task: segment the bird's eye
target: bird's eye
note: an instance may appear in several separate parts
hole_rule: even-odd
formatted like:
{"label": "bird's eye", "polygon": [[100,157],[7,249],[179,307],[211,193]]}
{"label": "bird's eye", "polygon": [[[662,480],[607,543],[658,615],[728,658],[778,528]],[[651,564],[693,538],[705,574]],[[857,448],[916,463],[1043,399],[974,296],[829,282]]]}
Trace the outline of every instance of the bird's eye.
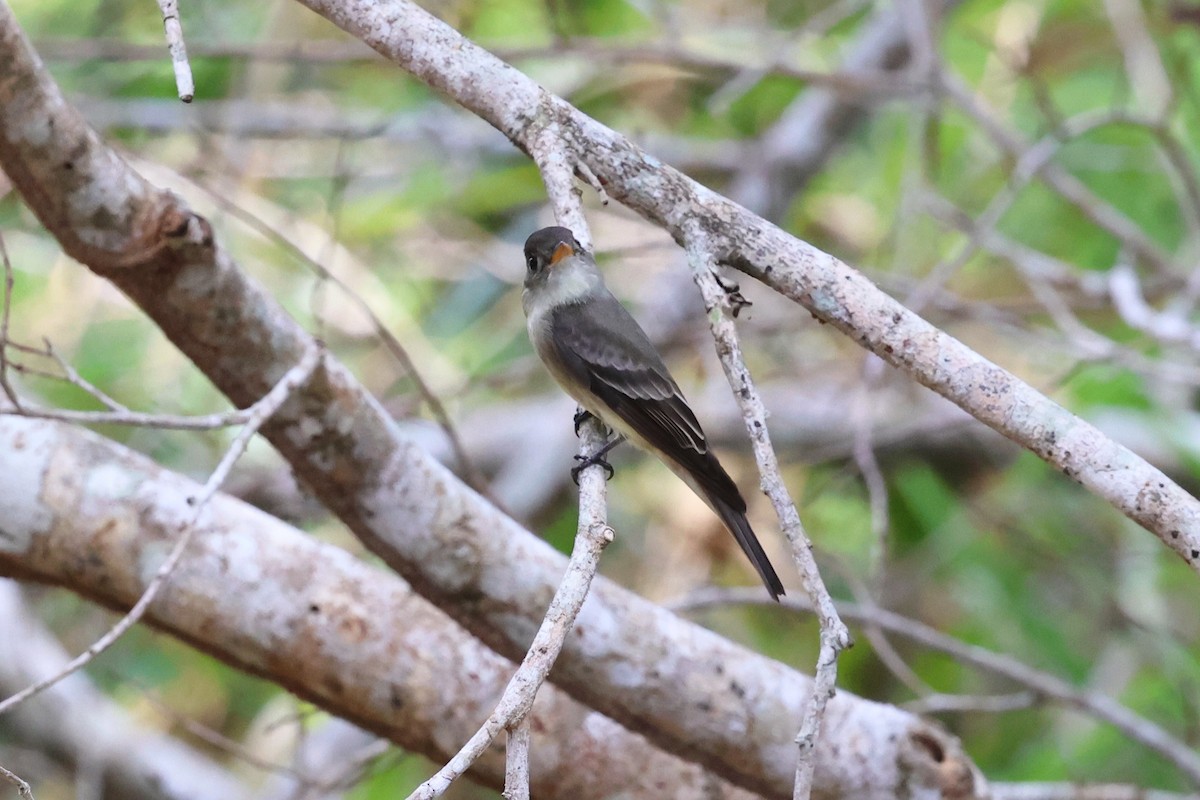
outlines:
{"label": "bird's eye", "polygon": [[532,272],[536,271],[537,265],[537,261],[536,257],[531,255],[527,257],[526,261],[528,270]]}

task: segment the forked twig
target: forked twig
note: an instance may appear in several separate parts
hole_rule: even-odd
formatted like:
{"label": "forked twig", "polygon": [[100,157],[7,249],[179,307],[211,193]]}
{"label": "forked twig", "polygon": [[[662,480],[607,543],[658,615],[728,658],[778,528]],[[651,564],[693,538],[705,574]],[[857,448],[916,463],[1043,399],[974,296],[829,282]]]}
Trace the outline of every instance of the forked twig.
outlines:
{"label": "forked twig", "polygon": [[324,348],[314,347],[305,352],[299,363],[285,373],[272,389],[250,408],[250,416],[197,496],[189,499],[194,510],[190,519],[184,526],[174,546],[130,611],[105,634],[57,673],[42,680],[0,702],[1,715],[83,667],[113,644],[141,619],[168,579],[181,558],[196,529],[199,518],[206,505],[215,494],[258,430],[292,394],[294,390],[306,381],[318,364]]}

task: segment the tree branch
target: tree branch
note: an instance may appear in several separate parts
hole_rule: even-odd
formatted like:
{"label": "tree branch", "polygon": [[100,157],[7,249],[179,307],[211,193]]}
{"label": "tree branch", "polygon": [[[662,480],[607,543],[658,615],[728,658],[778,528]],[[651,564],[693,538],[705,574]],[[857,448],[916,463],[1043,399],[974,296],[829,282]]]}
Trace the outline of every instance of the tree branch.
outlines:
{"label": "tree branch", "polygon": [[[6,6],[0,9],[0,163],[43,223],[76,255],[130,296],[235,404],[251,404],[313,344],[310,337],[234,265],[228,254],[214,243],[208,224],[168,194],[157,191],[115,157],[89,152],[105,149],[45,76]],[[296,472],[372,551],[489,646],[514,659],[523,657],[563,567],[563,558],[471,491],[420,448],[404,438],[380,406],[334,359],[326,356],[315,375],[262,430]],[[779,757],[781,746],[788,750],[811,691],[810,679],[690,624],[604,580],[597,580],[556,666],[553,681],[583,702],[647,736],[665,749],[702,761],[714,772],[755,791],[782,796],[791,791],[792,759]],[[839,738],[856,728],[858,737],[833,760],[819,744],[816,790],[826,792],[850,780],[862,797],[887,795],[899,784],[940,786],[948,765],[969,765],[953,738],[910,715],[885,706],[844,703],[839,695],[827,707],[825,725]],[[439,23],[405,28],[410,47],[423,51],[441,41],[472,47]],[[459,75],[458,91],[484,96],[498,89],[491,75]],[[107,196],[111,210],[95,219],[63,196]],[[65,134],[29,143],[23,131],[52,129]],[[67,161],[85,165],[86,181],[62,174]],[[596,176],[611,190],[611,167],[589,162]],[[502,83],[517,74],[502,66],[496,79]],[[83,239],[76,226],[97,233]]]}
{"label": "tree branch", "polygon": [[[38,747],[78,769],[85,763],[94,765],[113,794],[127,800],[248,800],[252,793],[232,773],[190,747],[137,721],[101,692],[85,675],[78,673],[59,682],[48,691],[13,710],[6,718],[6,735],[15,743]],[[0,661],[0,693],[11,693],[47,675],[60,673],[71,657],[46,629],[33,619],[14,582],[0,579],[0,640],[13,644]]]}
{"label": "tree branch", "polygon": [[[881,608],[864,606],[856,603],[840,602],[837,607],[842,616],[865,626],[873,626],[952,656],[956,661],[1002,677],[1029,689],[1037,695],[1078,711],[1112,726],[1127,738],[1140,744],[1174,764],[1178,770],[1200,786],[1200,756],[1184,742],[1153,721],[1141,716],[1112,698],[1095,691],[1081,690],[1055,675],[1032,667],[1013,657],[963,642],[922,623]],[[710,590],[696,593],[675,607],[684,611],[733,604],[767,605],[756,592],[745,590]],[[811,612],[813,607],[796,598],[786,598],[782,604],[794,610]]]}
{"label": "tree branch", "polygon": [[124,617],[105,634],[59,671],[0,701],[0,716],[80,669],[111,646],[142,618],[169,579],[192,539],[202,513],[254,436],[263,425],[312,373],[318,363],[321,348],[314,346],[305,354],[297,365],[287,371],[271,389],[250,408],[251,414],[200,491],[186,501],[192,512],[180,530],[180,535],[166,556],[157,567],[144,592]]}
{"label": "tree branch", "polygon": [[[1062,471],[1153,533],[1200,574],[1200,503],[1158,470],[1120,444],[878,290],[868,279],[836,258],[801,241],[649,156],[617,133],[580,112],[407,0],[378,3],[362,0],[300,0],[308,6],[493,125],[527,154],[549,96],[570,151],[580,154],[609,195],[670,232],[681,243],[692,224],[706,230],[716,261],[732,265],[790,298],[882,358]],[[1123,230],[1146,258],[1164,262],[1156,247],[1106,217],[1102,218]],[[962,102],[962,90],[952,86],[947,90]]]}
{"label": "tree branch", "polygon": [[[278,683],[308,701],[431,758],[446,759],[490,711],[512,672],[512,664],[484,647],[396,578],[228,496],[216,495],[169,587],[148,610],[146,621],[235,666]],[[0,488],[0,573],[60,585],[117,609],[134,603],[150,578],[140,566],[175,540],[197,485],[104,438],[65,424],[10,416],[0,418],[0,474],[22,476]],[[534,707],[532,779],[534,796],[574,798],[706,798],[711,778],[698,766],[661,752],[641,738],[546,686]],[[816,761],[819,796],[852,800],[888,800],[900,785],[938,786],[938,772],[968,764],[953,739],[904,712],[841,692],[830,704]],[[755,726],[774,726],[774,718],[805,696],[782,665],[757,657],[779,681],[773,694],[757,696],[758,715],[740,735],[755,738]],[[493,748],[471,770],[475,777],[499,788],[503,777],[504,759]],[[694,731],[712,722],[691,712],[695,696],[679,691],[674,726]],[[907,771],[888,785],[878,781],[879,764],[903,760]],[[675,641],[645,638],[641,648],[673,652]],[[929,743],[947,747],[942,761],[920,758]],[[704,644],[722,641],[695,626],[687,627]],[[584,612],[585,624],[618,624]],[[792,759],[783,754],[779,768],[790,779]],[[601,594],[588,599],[612,619]],[[779,790],[765,793],[772,798],[790,795],[790,780]],[[771,746],[791,752],[790,734]],[[630,685],[643,686],[641,675],[629,672]],[[732,661],[734,682],[746,676]],[[744,799],[746,794],[725,786],[727,794]],[[653,661],[671,672],[669,658]],[[705,683],[699,672],[688,680]]]}
{"label": "tree branch", "polygon": [[766,425],[766,412],[742,355],[733,321],[724,312],[730,301],[727,292],[719,283],[715,274],[716,265],[702,233],[693,231],[687,244],[689,260],[695,281],[703,297],[717,351],[734,395],[742,411],[747,432],[752,442],[760,474],[760,485],[770,499],[793,554],[807,593],[820,621],[820,644],[814,678],[813,690],[796,738],[799,751],[793,794],[794,800],[808,800],[812,793],[814,752],[828,701],[835,693],[838,655],[852,644],[850,634],[839,617],[816,564],[811,542],[803,528],[797,509],[782,479]]}

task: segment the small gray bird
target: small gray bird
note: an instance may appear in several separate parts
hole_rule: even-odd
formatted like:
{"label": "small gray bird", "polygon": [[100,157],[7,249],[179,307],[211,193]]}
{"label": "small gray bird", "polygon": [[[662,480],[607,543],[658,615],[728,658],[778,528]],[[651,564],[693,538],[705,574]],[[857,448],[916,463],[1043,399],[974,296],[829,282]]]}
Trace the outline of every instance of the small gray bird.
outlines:
{"label": "small gray bird", "polygon": [[[524,247],[527,270],[522,298],[529,334],[537,353],[559,385],[585,409],[623,437],[657,457],[677,475],[718,515],[754,566],[774,600],[785,590],[747,520],[745,499],[709,448],[705,435],[672,376],[644,331],[606,287],[592,255],[584,251],[569,229],[549,226],[530,235]],[[591,462],[608,466],[601,458],[620,438],[609,443]]]}

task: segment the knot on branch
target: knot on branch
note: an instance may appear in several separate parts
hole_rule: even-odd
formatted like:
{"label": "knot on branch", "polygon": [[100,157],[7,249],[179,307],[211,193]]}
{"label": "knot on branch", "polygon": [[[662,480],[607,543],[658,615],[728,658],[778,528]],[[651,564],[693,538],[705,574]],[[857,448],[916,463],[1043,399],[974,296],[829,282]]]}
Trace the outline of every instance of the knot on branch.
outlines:
{"label": "knot on branch", "polygon": [[132,236],[120,252],[95,255],[84,262],[101,274],[146,267],[162,266],[164,260],[174,262],[210,260],[214,246],[214,234],[211,224],[203,217],[191,210],[182,199],[170,192],[162,191],[146,202],[138,213]]}
{"label": "knot on branch", "polygon": [[157,238],[159,246],[168,248],[176,252],[184,252],[200,250],[211,250],[214,243],[213,231],[210,223],[203,217],[193,212],[178,198],[173,198],[175,202],[168,206],[160,218]]}
{"label": "knot on branch", "polygon": [[958,739],[933,724],[926,723],[912,729],[899,753],[900,766],[902,771],[908,774],[910,783],[929,787],[937,790],[940,797],[950,800],[969,800],[989,796],[986,781],[966,756]]}

